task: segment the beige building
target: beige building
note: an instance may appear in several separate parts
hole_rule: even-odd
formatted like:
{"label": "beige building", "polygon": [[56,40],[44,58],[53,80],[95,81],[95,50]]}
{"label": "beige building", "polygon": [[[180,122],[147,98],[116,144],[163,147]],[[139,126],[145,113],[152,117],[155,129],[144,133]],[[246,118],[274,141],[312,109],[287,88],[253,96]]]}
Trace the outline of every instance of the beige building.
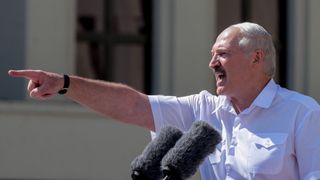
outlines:
{"label": "beige building", "polygon": [[[178,95],[178,96],[196,93],[204,89],[214,92],[214,80],[211,72],[208,68],[211,47],[217,34],[228,25],[246,20],[259,23],[272,33],[276,45],[279,50],[277,80],[284,86],[311,96],[320,101],[320,83],[317,73],[320,62],[316,56],[320,41],[319,0],[295,0],[284,2],[273,0],[198,0],[166,0],[145,2],[128,0],[118,1],[97,0],[93,1],[79,0],[1,0],[0,5],[0,64],[2,85],[0,99],[0,179],[130,179],[130,163],[143,149],[150,139],[149,132],[141,128],[112,121],[80,106],[60,96],[44,102],[31,100],[25,92],[26,80],[9,78],[6,73],[9,68],[19,69],[23,68],[40,69],[62,73],[77,74],[89,77],[109,79],[129,84],[140,90],[154,94]],[[86,25],[91,23],[94,17],[96,35]],[[129,34],[125,36],[108,36],[107,32],[111,33]],[[85,25],[79,28],[80,15]],[[98,65],[90,62],[99,58]],[[140,34],[141,27],[148,29]],[[152,14],[151,21],[145,18]],[[104,22],[116,26],[105,26]],[[193,179],[200,179],[198,174]]]}

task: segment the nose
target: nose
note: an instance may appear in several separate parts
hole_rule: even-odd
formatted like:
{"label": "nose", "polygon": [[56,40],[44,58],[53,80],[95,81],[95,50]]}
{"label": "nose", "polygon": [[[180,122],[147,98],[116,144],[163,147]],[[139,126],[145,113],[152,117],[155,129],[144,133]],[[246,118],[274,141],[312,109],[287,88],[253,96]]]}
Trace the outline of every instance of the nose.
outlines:
{"label": "nose", "polygon": [[218,66],[219,66],[220,63],[218,59],[215,55],[213,55],[209,63],[209,67],[210,69],[214,69]]}

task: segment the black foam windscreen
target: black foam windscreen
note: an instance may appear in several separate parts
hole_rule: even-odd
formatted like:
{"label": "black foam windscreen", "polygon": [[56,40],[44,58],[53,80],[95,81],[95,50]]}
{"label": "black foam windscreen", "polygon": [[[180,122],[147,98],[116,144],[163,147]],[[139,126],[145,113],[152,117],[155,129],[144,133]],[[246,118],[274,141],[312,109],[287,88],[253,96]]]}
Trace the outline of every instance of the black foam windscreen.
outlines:
{"label": "black foam windscreen", "polygon": [[173,148],[165,155],[162,161],[162,168],[165,179],[178,180],[183,180],[188,178],[195,174],[198,167],[209,154],[214,152],[217,144],[219,144],[221,140],[220,134],[210,125],[204,121],[196,121],[192,126],[189,131],[182,136],[177,142]]}
{"label": "black foam windscreen", "polygon": [[179,129],[169,126],[168,126],[161,129],[157,137],[146,146],[141,155],[137,156],[131,163],[132,174],[131,176],[133,180],[156,180],[161,179],[163,175],[161,169],[161,160],[165,155],[175,144],[182,135],[183,134]]}

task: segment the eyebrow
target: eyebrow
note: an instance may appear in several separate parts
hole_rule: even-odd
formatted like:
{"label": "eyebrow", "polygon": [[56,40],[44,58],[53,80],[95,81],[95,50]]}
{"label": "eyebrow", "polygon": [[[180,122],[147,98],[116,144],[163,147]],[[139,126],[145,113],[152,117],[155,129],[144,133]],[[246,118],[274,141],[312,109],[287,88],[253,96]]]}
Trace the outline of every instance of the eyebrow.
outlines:
{"label": "eyebrow", "polygon": [[[215,51],[217,52],[229,52],[231,51],[225,48],[217,48]],[[214,51],[214,50],[211,49],[210,52],[213,53]]]}

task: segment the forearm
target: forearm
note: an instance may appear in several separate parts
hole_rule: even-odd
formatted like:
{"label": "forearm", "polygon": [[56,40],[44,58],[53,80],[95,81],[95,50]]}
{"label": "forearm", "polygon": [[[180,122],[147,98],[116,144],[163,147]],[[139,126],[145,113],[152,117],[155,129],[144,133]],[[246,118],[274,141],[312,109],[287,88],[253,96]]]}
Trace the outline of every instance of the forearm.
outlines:
{"label": "forearm", "polygon": [[8,74],[13,77],[22,77],[29,80],[27,89],[31,98],[45,100],[58,93],[63,88],[69,88],[65,95],[71,99],[104,115],[120,121],[141,126],[154,131],[154,125],[151,107],[147,95],[141,93],[125,85],[114,83],[78,77],[79,76],[70,76],[70,80],[68,84],[68,76],[63,76],[59,74],[40,70],[9,70]]}
{"label": "forearm", "polygon": [[132,88],[122,84],[102,81],[83,78],[76,76],[70,76],[70,86],[66,95],[69,98],[83,105],[108,117],[127,123],[138,125],[146,128],[154,131],[154,126],[151,108],[147,95],[141,93],[137,91]]}

